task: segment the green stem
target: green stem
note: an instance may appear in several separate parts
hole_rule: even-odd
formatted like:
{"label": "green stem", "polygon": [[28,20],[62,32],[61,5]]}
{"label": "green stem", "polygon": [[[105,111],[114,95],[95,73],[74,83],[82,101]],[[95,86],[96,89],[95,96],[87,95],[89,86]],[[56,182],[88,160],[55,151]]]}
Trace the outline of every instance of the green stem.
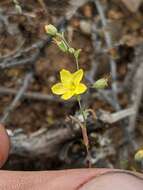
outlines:
{"label": "green stem", "polygon": [[80,110],[81,113],[84,121],[84,127],[86,127],[86,118],[84,112],[84,110],[81,104],[81,99],[79,95],[77,98]]}
{"label": "green stem", "polygon": [[77,70],[79,70],[79,62],[77,58],[75,56]]}
{"label": "green stem", "polygon": [[[91,158],[89,150],[89,141],[87,131],[86,121],[86,117],[84,111],[84,110],[81,103],[81,99],[80,94],[78,97],[77,95],[77,99],[79,106],[79,108],[83,118],[83,127],[81,128],[82,132],[83,140],[86,148],[87,154],[87,159],[89,163],[89,167],[91,167],[91,161],[90,157]],[[60,36],[64,42],[67,46],[69,49],[70,47],[70,46],[66,40],[64,36],[64,34],[60,35]],[[79,66],[79,61],[77,57],[75,56],[74,56],[76,64],[76,68],[78,71],[80,67]]]}
{"label": "green stem", "polygon": [[[65,43],[69,49],[70,48],[71,48],[67,41],[66,40],[63,34],[62,37],[62,38]],[[78,57],[77,59],[74,55],[75,58],[77,71],[78,69],[79,71],[79,64]]]}
{"label": "green stem", "polygon": [[81,127],[83,139],[86,149],[87,153],[87,157],[88,163],[89,168],[91,168],[91,156],[89,150],[89,141],[87,131],[86,123],[86,119],[83,108],[81,104],[81,100],[79,95],[77,98],[77,100],[79,105],[80,111],[82,115],[84,122],[84,124],[82,128]]}
{"label": "green stem", "polygon": [[62,39],[67,46],[69,49],[70,47],[70,46],[66,40],[63,34]]}
{"label": "green stem", "polygon": [[82,114],[83,120],[83,126],[82,131],[84,142],[87,148],[89,146],[88,143],[89,145],[88,139],[87,130],[86,121],[86,117],[84,111],[84,110],[81,104],[81,99],[79,95],[77,98],[77,100],[79,105],[80,113]]}
{"label": "green stem", "polygon": [[[59,35],[67,46],[69,48],[71,48],[66,39],[65,38],[64,34],[61,34]],[[78,57],[77,59],[74,55],[75,58],[77,71],[78,69],[79,71],[79,64]]]}
{"label": "green stem", "polygon": [[60,34],[60,36],[64,42],[67,46],[69,49],[70,47],[70,46],[65,38],[64,33]]}

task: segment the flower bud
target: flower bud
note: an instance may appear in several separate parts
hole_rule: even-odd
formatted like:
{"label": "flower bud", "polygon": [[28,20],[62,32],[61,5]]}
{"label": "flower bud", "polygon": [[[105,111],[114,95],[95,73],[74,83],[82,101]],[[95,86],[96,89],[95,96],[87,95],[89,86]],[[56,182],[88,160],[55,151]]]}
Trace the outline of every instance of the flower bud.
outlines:
{"label": "flower bud", "polygon": [[58,32],[56,27],[50,24],[49,25],[45,25],[45,29],[46,33],[52,36],[55,36],[57,33]]}
{"label": "flower bud", "polygon": [[142,161],[143,161],[143,149],[139,150],[135,155],[135,161],[139,162]]}
{"label": "flower bud", "polygon": [[109,79],[103,78],[98,80],[93,84],[93,88],[99,89],[103,89],[108,86],[108,80]]}

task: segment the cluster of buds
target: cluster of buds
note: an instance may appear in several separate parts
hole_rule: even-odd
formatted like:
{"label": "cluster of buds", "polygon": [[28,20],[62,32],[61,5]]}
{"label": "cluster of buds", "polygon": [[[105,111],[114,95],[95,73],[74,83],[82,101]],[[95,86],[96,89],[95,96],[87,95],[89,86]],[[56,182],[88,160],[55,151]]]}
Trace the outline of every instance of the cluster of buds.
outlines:
{"label": "cluster of buds", "polygon": [[[54,94],[61,95],[61,98],[65,100],[69,99],[73,96],[76,96],[83,93],[87,90],[87,86],[85,84],[81,83],[80,82],[84,74],[84,71],[81,69],[79,69],[79,65],[77,63],[77,71],[74,73],[70,73],[70,71],[64,70],[63,69],[60,73],[61,82],[56,84],[52,87],[52,91]],[[65,53],[69,53],[73,55],[75,58],[78,63],[79,56],[81,51],[81,49],[77,49],[77,50],[70,46],[70,45],[66,40],[63,33],[58,32],[58,30],[54,25],[50,24],[45,26],[45,30],[48,35],[50,35],[60,50]],[[92,85],[92,88],[99,89],[103,89],[108,86],[108,79],[106,78],[102,78],[98,80]]]}
{"label": "cluster of buds", "polygon": [[68,52],[69,47],[68,46],[66,42],[65,42],[62,34],[58,32],[57,28],[51,24],[47,25],[46,24],[45,29],[46,33],[52,37],[55,43],[56,43],[60,50],[64,52]]}
{"label": "cluster of buds", "polygon": [[57,29],[54,25],[50,24],[49,25],[45,25],[45,30],[47,34],[51,36],[58,47],[62,52],[67,53],[73,54],[76,59],[78,59],[79,55],[81,51],[81,49],[76,50],[70,46],[66,40],[65,41],[64,33],[59,33]]}

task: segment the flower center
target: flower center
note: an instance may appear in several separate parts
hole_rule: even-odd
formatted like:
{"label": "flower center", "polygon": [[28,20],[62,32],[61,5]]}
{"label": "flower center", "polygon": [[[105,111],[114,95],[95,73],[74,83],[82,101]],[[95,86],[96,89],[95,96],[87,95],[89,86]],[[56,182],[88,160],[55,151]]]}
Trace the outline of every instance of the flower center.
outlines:
{"label": "flower center", "polygon": [[76,87],[74,83],[72,82],[70,86],[70,90],[73,91],[74,91]]}

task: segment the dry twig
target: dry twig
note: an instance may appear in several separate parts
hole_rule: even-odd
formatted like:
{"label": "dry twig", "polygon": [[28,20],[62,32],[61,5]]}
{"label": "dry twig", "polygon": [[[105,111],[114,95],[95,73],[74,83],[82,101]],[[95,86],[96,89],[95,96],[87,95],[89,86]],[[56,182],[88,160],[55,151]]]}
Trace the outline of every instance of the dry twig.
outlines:
{"label": "dry twig", "polygon": [[126,118],[132,116],[132,118],[135,113],[135,111],[133,107],[130,108],[128,108],[114,113],[110,113],[106,111],[100,110],[100,115],[99,113],[98,119],[106,123],[111,124],[119,121]]}
{"label": "dry twig", "polygon": [[27,74],[24,79],[22,87],[20,88],[12,102],[9,106],[9,107],[6,108],[4,114],[4,116],[0,119],[0,123],[5,123],[7,120],[10,114],[15,108],[17,104],[21,99],[22,98],[24,93],[27,89],[29,85],[32,78],[32,74],[31,72]]}
{"label": "dry twig", "polygon": [[[136,48],[136,56],[134,62],[135,65],[138,65],[138,67],[136,68],[134,76],[133,81],[132,87],[131,100],[135,113],[131,118],[130,116],[129,127],[129,131],[133,133],[135,129],[136,124],[137,116],[139,109],[143,93],[143,54],[142,56],[143,49],[143,45],[140,45],[140,46]],[[136,64],[137,63],[139,64]]]}
{"label": "dry twig", "polygon": [[[61,100],[62,99],[57,98],[52,95],[45,94],[38,92],[24,92],[23,94],[23,98],[34,100],[46,101],[59,102],[65,102]],[[0,87],[0,94],[3,95],[13,95],[17,94],[18,90],[11,88],[4,87]]]}
{"label": "dry twig", "polygon": [[[120,106],[118,102],[117,91],[117,85],[116,80],[117,76],[116,69],[116,63],[114,59],[110,56],[109,58],[110,62],[111,75],[112,81],[112,93],[116,110],[120,110]],[[103,8],[99,0],[94,0],[96,6],[99,14],[100,16],[104,31],[105,38],[108,49],[112,49],[113,47],[111,37],[109,32],[108,31],[107,29],[106,31],[107,26],[107,22],[106,17],[105,17]]]}

